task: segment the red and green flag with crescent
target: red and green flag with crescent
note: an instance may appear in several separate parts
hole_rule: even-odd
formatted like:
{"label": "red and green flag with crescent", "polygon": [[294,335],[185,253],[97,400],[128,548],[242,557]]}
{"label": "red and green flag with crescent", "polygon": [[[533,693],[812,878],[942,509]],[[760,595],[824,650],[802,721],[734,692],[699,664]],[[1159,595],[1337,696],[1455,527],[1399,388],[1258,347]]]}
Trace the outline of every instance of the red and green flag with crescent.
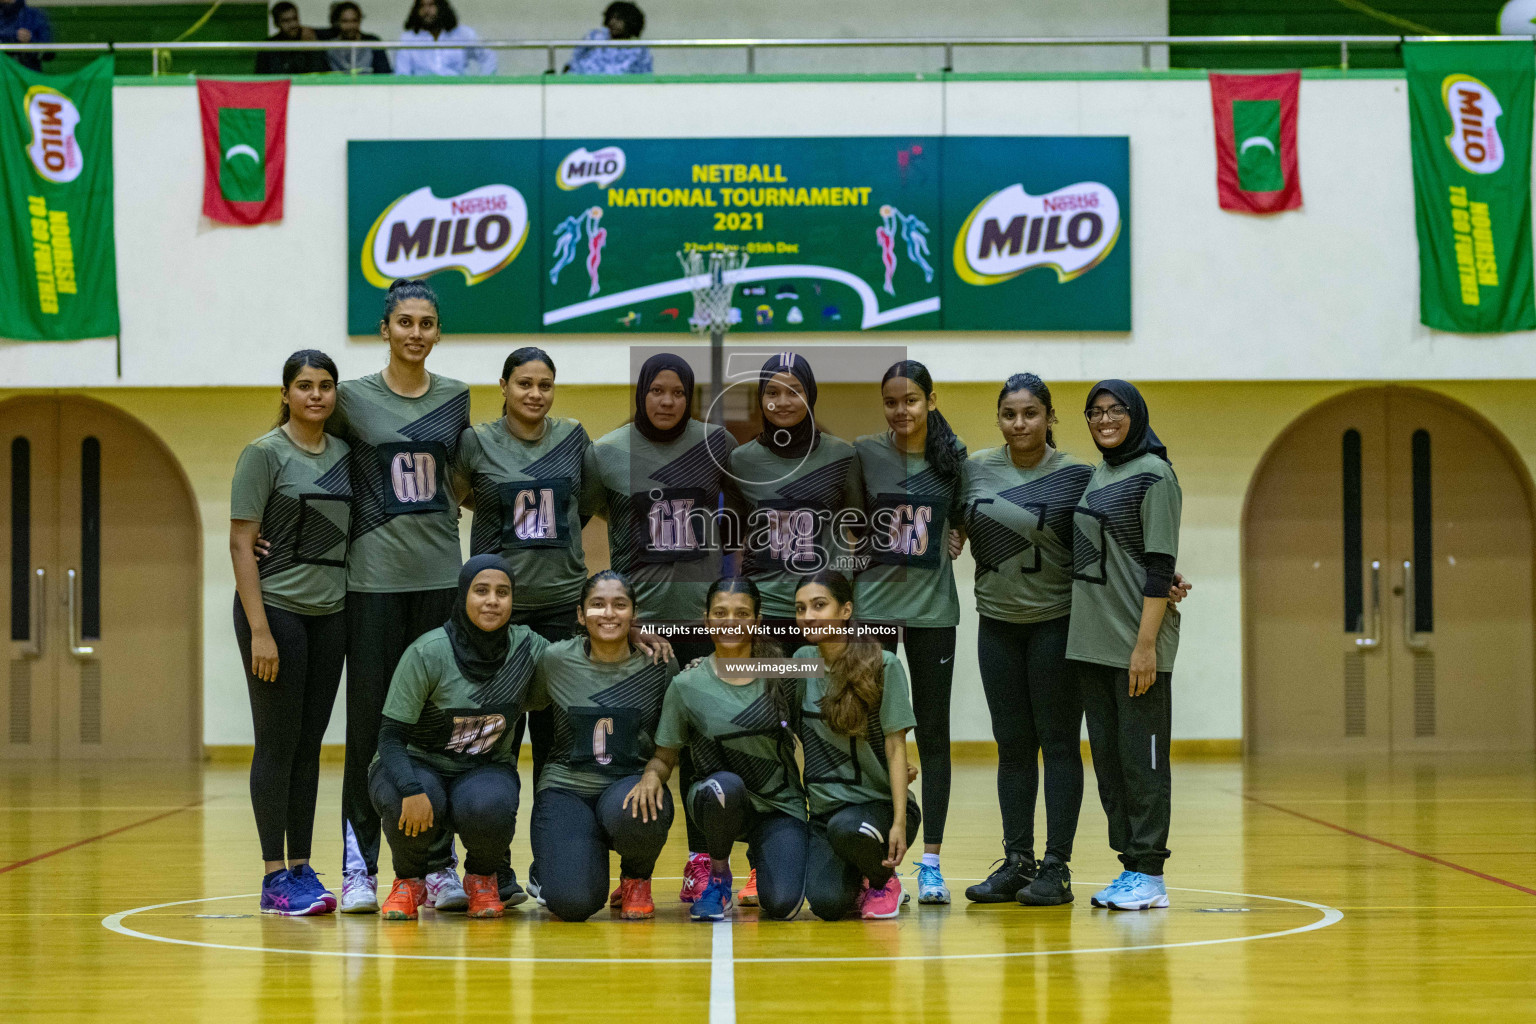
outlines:
{"label": "red and green flag with crescent", "polygon": [[1302,207],[1297,141],[1300,71],[1263,75],[1209,74],[1215,133],[1219,206],[1224,209],[1264,215]]}

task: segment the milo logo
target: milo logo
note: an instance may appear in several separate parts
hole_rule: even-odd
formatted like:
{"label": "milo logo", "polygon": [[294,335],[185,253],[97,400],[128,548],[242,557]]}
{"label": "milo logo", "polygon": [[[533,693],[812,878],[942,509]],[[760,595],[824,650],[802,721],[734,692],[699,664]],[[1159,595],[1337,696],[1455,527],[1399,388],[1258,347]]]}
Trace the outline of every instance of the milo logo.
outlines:
{"label": "milo logo", "polygon": [[72,182],[83,172],[84,162],[75,131],[81,119],[80,111],[69,98],[48,86],[33,86],[25,93],[23,106],[32,131],[32,140],[27,153],[37,173],[47,181],[59,184]]}
{"label": "milo logo", "polygon": [[583,147],[568,154],[560,163],[557,173],[557,184],[560,189],[568,191],[577,189],[587,184],[595,184],[601,188],[607,188],[622,176],[626,168],[626,157],[623,149],[616,146],[607,146],[592,152]]}
{"label": "milo logo", "polygon": [[1487,174],[1496,172],[1504,165],[1505,153],[1495,122],[1504,111],[1491,88],[1477,78],[1464,74],[1451,74],[1442,81],[1442,100],[1450,116],[1453,130],[1444,140],[1460,166],[1472,174]]}
{"label": "milo logo", "polygon": [[956,272],[967,283],[981,286],[998,284],[1039,266],[1055,269],[1059,282],[1070,281],[1094,268],[1112,251],[1120,233],[1121,220],[1117,197],[1109,187],[1097,182],[1079,182],[1040,196],[1032,196],[1018,183],[988,196],[973,210],[958,232],[953,255]]}
{"label": "milo logo", "polygon": [[430,186],[421,187],[390,204],[377,218],[364,241],[360,260],[365,278],[376,287],[386,288],[399,277],[421,277],[447,270],[461,270],[468,285],[475,285],[500,271],[515,259],[529,234],[529,218],[526,200],[516,188],[493,183],[447,199],[435,196]]}

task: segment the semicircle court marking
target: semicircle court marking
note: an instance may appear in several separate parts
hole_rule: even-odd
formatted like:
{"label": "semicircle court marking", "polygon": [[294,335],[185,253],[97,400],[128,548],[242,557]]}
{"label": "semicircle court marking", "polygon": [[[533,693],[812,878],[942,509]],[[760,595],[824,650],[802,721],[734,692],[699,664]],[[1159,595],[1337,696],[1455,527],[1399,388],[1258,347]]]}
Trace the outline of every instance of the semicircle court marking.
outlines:
{"label": "semicircle court marking", "polygon": [[[735,964],[918,961],[958,961],[1120,953],[1207,946],[1279,938],[1329,927],[1343,919],[1343,912],[1323,904],[1285,897],[1169,886],[1174,891],[1274,901],[1316,910],[1322,915],[1318,920],[1298,927],[1258,934],[1211,939],[1138,945],[987,953],[944,954],[918,954],[886,956],[736,957]],[[713,957],[534,957],[376,953],[357,951],[303,949],[226,944],[174,938],[137,931],[122,922],[133,915],[173,907],[235,899],[254,899],[260,894],[239,894],[169,902],[119,912],[101,919],[104,928],[125,936],[170,944],[223,950],[361,959],[514,963],[643,964],[711,964]]]}

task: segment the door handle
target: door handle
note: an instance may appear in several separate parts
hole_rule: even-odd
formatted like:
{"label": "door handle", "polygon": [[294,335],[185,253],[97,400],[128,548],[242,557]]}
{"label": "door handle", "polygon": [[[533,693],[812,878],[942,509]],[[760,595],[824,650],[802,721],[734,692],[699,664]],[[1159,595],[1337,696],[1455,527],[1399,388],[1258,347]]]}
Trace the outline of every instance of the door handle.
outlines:
{"label": "door handle", "polygon": [[43,653],[45,634],[45,569],[37,568],[30,581],[29,635],[21,650],[22,656],[30,658],[39,658]]}
{"label": "door handle", "polygon": [[1380,588],[1380,568],[1381,564],[1379,560],[1371,562],[1370,604],[1369,619],[1370,630],[1367,635],[1355,639],[1356,646],[1365,650],[1375,649],[1380,645],[1381,629]]}
{"label": "door handle", "polygon": [[77,609],[76,593],[78,574],[76,568],[67,569],[67,609],[69,653],[81,661],[94,656],[94,648],[81,645],[80,629]]}
{"label": "door handle", "polygon": [[1403,564],[1403,575],[1404,641],[1407,647],[1414,650],[1426,650],[1429,641],[1416,631],[1416,580],[1412,562],[1405,560]]}

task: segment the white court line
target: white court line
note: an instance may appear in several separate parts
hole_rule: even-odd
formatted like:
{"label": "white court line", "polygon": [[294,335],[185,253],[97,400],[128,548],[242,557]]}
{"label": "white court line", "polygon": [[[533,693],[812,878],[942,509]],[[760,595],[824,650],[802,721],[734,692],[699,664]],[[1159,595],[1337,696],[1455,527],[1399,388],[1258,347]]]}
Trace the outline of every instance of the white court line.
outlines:
{"label": "white court line", "polygon": [[[1169,886],[1169,890],[1274,901],[1308,908],[1322,913],[1321,919],[1296,928],[1245,936],[1143,945],[984,953],[828,957],[824,956],[736,958],[732,962],[755,964],[846,962],[960,961],[1122,953],[1239,943],[1300,934],[1328,927],[1343,919],[1343,912],[1327,905],[1285,897]],[[237,951],[364,959],[441,961],[454,962],[624,964],[697,964],[714,962],[714,957],[630,958],[572,957],[519,957],[378,953],[235,945],[174,938],[137,931],[122,922],[133,915],[171,907],[233,899],[256,899],[259,893],[184,900],[137,908],[106,916],[101,923],[105,928],[126,936],[177,945]],[[1158,913],[1158,910],[1126,913]]]}
{"label": "white court line", "polygon": [[736,1024],[732,920],[728,917],[712,924],[712,945],[709,1024]]}

